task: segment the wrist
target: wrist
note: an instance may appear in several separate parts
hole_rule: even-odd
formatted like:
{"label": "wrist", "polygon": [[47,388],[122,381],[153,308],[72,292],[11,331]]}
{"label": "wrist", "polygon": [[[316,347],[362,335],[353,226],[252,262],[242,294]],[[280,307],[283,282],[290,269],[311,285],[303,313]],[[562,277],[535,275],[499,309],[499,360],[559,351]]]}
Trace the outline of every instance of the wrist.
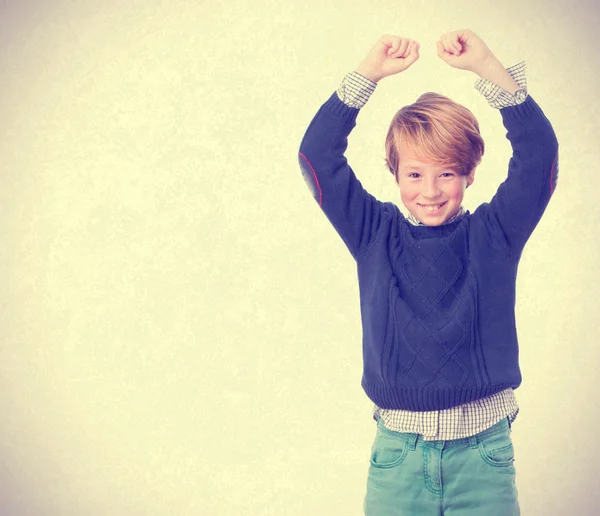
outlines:
{"label": "wrist", "polygon": [[482,79],[489,79],[500,72],[505,70],[503,66],[499,60],[493,55],[491,55],[482,61],[482,62],[471,70]]}
{"label": "wrist", "polygon": [[361,63],[354,71],[358,73],[364,77],[375,83],[378,83],[382,78],[382,77],[376,74],[367,66]]}
{"label": "wrist", "polygon": [[497,58],[493,55],[482,62],[478,68],[471,70],[483,80],[488,80],[499,86],[509,93],[514,94],[519,87],[520,87]]}

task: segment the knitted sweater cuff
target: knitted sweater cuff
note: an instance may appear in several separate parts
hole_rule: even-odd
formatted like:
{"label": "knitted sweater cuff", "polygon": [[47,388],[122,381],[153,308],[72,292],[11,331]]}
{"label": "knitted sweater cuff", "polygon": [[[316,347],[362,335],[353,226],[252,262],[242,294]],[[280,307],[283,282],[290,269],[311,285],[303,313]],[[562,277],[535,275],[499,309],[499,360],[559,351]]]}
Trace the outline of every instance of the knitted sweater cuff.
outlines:
{"label": "knitted sweater cuff", "polygon": [[539,106],[529,94],[525,101],[518,105],[505,107],[500,110],[503,120],[521,120],[526,119],[536,114],[543,114],[543,112]]}
{"label": "knitted sweater cuff", "polygon": [[348,106],[343,102],[339,98],[336,91],[330,97],[325,103],[323,107],[336,116],[346,121],[355,121],[360,110],[359,108],[353,108]]}

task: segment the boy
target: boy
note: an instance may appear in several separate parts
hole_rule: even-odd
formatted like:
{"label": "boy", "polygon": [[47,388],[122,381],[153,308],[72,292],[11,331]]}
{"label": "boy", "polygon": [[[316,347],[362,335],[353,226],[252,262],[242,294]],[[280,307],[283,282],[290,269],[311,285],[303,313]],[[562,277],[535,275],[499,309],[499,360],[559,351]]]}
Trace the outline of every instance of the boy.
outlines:
{"label": "boy", "polygon": [[480,77],[475,86],[494,108],[499,109],[513,152],[508,168],[508,176],[489,203],[484,203],[471,214],[461,206],[465,189],[471,185],[485,147],[475,118],[469,110],[440,95],[428,93],[394,115],[386,140],[386,161],[409,215],[403,216],[394,203],[378,201],[363,188],[344,157],[348,137],[362,108],[380,79],[404,71],[418,59],[419,44],[407,38],[384,35],[315,115],[300,145],[299,164],[313,196],[357,262],[363,335],[363,388],[375,405],[376,435],[372,449],[364,507],[366,515],[393,515],[506,516],[519,514],[510,426],[518,411],[513,391],[521,384],[514,310],[516,273],[523,247],[540,219],[556,186],[558,145],[552,126],[526,90],[524,62],[507,70],[473,31],[461,30],[444,34],[437,43],[437,55],[450,66],[471,71]]}

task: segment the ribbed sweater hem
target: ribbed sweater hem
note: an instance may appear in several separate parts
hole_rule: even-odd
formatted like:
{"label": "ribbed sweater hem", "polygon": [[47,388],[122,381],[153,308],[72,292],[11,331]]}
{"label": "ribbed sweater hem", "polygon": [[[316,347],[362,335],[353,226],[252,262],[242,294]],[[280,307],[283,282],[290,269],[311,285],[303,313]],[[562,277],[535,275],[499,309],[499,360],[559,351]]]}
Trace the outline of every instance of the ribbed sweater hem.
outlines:
{"label": "ribbed sweater hem", "polygon": [[510,387],[517,388],[513,383],[501,383],[479,388],[468,388],[444,390],[434,389],[395,389],[379,384],[369,384],[363,380],[362,387],[367,395],[378,407],[386,409],[418,411],[417,412],[447,409],[480,399],[494,394]]}

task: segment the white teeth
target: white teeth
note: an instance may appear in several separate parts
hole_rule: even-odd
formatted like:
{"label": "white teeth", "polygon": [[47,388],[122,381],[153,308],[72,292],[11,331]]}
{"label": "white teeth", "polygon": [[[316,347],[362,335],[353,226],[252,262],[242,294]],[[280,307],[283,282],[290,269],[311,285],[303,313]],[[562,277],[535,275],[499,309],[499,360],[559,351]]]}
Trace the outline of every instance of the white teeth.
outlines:
{"label": "white teeth", "polygon": [[423,206],[426,210],[432,212],[437,210],[443,205],[441,204],[437,205],[431,206]]}

